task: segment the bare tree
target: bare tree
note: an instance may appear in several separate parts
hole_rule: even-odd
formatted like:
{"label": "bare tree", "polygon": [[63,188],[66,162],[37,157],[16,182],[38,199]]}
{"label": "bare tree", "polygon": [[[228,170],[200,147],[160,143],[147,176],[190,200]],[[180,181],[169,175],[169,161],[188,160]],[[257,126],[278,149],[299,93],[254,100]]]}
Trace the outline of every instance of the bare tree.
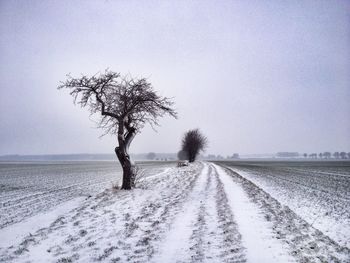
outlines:
{"label": "bare tree", "polygon": [[153,126],[158,124],[158,118],[168,114],[176,118],[178,113],[172,108],[173,102],[167,98],[159,96],[154,90],[151,84],[144,78],[135,79],[129,76],[120,76],[122,74],[107,70],[103,73],[99,73],[90,77],[84,75],[79,78],[74,78],[68,75],[66,81],[61,83],[58,89],[66,88],[70,90],[70,95],[74,96],[74,103],[78,104],[82,107],[89,107],[91,114],[100,113],[101,115],[98,126],[106,131],[104,134],[117,134],[118,146],[114,149],[123,170],[123,178],[122,189],[132,189],[134,174],[131,160],[129,154],[129,147],[135,136],[143,127],[147,122]]}
{"label": "bare tree", "polygon": [[190,130],[184,134],[184,136],[182,140],[182,149],[186,154],[189,161],[190,162],[194,162],[199,153],[199,152],[204,151],[207,146],[208,142],[206,137],[198,130],[200,129],[193,129],[195,130]]}

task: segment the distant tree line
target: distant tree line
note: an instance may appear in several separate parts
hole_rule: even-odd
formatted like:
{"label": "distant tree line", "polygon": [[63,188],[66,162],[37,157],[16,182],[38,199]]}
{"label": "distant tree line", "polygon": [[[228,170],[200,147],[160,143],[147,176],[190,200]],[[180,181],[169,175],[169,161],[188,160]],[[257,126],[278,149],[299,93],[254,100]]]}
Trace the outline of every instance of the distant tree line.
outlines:
{"label": "distant tree line", "polygon": [[221,160],[228,159],[226,160],[236,159],[240,159],[240,157],[238,153],[234,153],[231,155],[229,155],[225,157],[219,154],[219,155],[212,154],[208,154],[208,155],[202,157],[203,159],[210,160]]}
{"label": "distant tree line", "polygon": [[303,154],[304,158],[308,158],[317,159],[317,158],[324,159],[332,159],[330,158],[337,159],[350,159],[350,152],[333,152],[335,153],[328,152],[325,152],[321,153],[310,153],[312,154],[305,153]]}
{"label": "distant tree line", "polygon": [[299,153],[297,152],[279,152],[275,155],[278,157],[287,158],[294,158],[299,156]]}

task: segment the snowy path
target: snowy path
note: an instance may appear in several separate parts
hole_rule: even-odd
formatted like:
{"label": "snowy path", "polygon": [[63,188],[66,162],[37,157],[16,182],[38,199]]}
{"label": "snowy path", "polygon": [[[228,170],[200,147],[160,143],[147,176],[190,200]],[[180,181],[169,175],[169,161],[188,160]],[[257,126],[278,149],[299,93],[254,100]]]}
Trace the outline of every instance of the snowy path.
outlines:
{"label": "snowy path", "polygon": [[166,239],[163,243],[163,245],[160,249],[160,255],[155,257],[155,261],[160,263],[165,262],[188,261],[189,251],[188,251],[191,246],[189,242],[191,237],[192,231],[192,226],[196,219],[196,213],[193,213],[193,211],[199,210],[205,193],[205,186],[207,182],[208,176],[208,167],[206,164],[200,175],[193,190],[190,194],[188,198],[189,200],[185,204],[180,213],[172,224],[171,229],[166,235]]}
{"label": "snowy path", "polygon": [[193,190],[189,195],[186,202],[183,207],[178,213],[170,228],[166,233],[158,254],[155,255],[152,261],[161,263],[164,262],[245,262],[244,254],[239,233],[234,222],[233,216],[229,208],[228,201],[221,182],[213,166],[206,164],[200,175]]}
{"label": "snowy path", "polygon": [[300,218],[287,207],[281,206],[280,203],[248,180],[226,168],[209,163],[196,163],[186,167],[172,168],[156,176],[149,176],[140,182],[139,188],[129,191],[115,191],[107,190],[98,195],[83,201],[81,205],[56,219],[48,226],[19,240],[12,246],[0,250],[0,262],[152,262],[156,263],[187,262],[337,262],[350,262],[349,250],[335,243]]}
{"label": "snowy path", "polygon": [[287,252],[282,243],[277,239],[273,237],[272,228],[272,224],[264,219],[258,207],[253,203],[249,199],[240,185],[234,182],[230,176],[221,168],[216,165],[214,165],[225,187],[225,191],[227,192],[231,209],[232,209],[238,224],[238,228],[242,235],[242,240],[244,245],[247,249],[247,262],[254,262],[267,263],[274,262],[296,262]]}

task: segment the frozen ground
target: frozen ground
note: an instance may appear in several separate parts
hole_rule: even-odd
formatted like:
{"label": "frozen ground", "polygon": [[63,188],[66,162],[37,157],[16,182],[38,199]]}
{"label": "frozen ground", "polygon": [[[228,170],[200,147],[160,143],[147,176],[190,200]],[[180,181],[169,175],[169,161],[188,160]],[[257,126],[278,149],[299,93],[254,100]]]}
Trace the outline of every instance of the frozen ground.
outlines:
{"label": "frozen ground", "polygon": [[[131,191],[118,191],[108,190],[81,201],[68,211],[64,211],[50,223],[22,238],[10,240],[5,247],[0,248],[0,262],[163,262],[350,262],[350,250],[336,243],[326,235],[312,226],[298,215],[253,183],[231,170],[208,163],[197,163],[186,167],[169,169],[155,176],[149,176],[140,182],[139,188]],[[16,228],[17,223],[2,230]]]}
{"label": "frozen ground", "polygon": [[[8,163],[0,162],[0,229],[12,224],[20,222],[39,213],[47,211],[67,201],[74,199],[78,197],[87,196],[99,193],[116,183],[121,177],[121,170],[118,162],[108,161],[87,161],[85,162],[38,162]],[[145,162],[139,164],[147,174],[157,173],[169,165],[169,163],[163,162]]]}
{"label": "frozen ground", "polygon": [[337,162],[334,161],[328,162],[238,162],[223,162],[223,164],[230,166],[233,171],[248,179],[268,193],[283,205],[287,206],[291,209],[306,221],[341,245],[350,248],[350,162],[343,161]]}

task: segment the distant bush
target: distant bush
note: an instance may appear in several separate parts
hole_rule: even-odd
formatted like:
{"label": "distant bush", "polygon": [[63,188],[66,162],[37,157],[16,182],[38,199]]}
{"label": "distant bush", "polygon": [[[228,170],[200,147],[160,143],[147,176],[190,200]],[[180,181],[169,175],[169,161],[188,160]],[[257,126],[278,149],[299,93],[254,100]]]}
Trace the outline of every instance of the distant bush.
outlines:
{"label": "distant bush", "polygon": [[185,133],[183,138],[182,141],[182,148],[180,152],[182,151],[186,154],[186,158],[187,160],[188,158],[189,162],[194,162],[201,151],[204,151],[208,144],[208,141],[206,137],[201,133],[199,129],[193,129],[195,130],[190,130]]}

